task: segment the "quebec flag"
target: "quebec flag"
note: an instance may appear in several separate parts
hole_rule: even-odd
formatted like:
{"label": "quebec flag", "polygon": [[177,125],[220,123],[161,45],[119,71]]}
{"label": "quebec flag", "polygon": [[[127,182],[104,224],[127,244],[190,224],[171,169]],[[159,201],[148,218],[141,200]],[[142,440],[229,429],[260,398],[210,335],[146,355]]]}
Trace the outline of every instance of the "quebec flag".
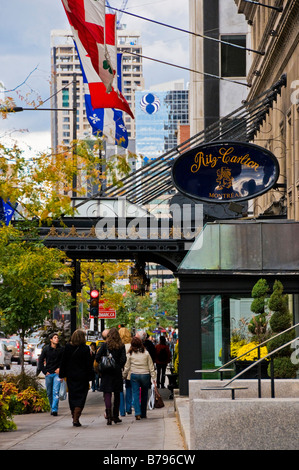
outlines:
{"label": "quebec flag", "polygon": [[15,207],[14,209],[9,202],[10,201],[4,202],[2,198],[0,198],[0,223],[2,222],[6,224],[4,225],[9,225],[15,211]]}
{"label": "quebec flag", "polygon": [[[77,48],[78,57],[80,61],[83,78],[83,82],[85,87],[85,96],[86,116],[92,128],[93,135],[106,137],[109,143],[121,146],[124,148],[128,148],[128,134],[123,119],[123,111],[113,108],[93,108],[87,79],[82,64]],[[121,92],[121,68],[122,54],[117,54],[117,67],[118,73],[117,78],[118,84],[118,88]]]}

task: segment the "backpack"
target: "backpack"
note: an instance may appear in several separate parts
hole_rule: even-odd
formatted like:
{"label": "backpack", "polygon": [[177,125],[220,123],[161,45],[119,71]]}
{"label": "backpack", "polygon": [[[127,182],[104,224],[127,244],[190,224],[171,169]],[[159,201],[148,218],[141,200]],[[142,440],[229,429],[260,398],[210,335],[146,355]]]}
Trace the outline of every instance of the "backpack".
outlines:
{"label": "backpack", "polygon": [[167,362],[168,360],[168,352],[166,348],[167,347],[162,347],[159,352],[157,357],[158,361],[163,362]]}

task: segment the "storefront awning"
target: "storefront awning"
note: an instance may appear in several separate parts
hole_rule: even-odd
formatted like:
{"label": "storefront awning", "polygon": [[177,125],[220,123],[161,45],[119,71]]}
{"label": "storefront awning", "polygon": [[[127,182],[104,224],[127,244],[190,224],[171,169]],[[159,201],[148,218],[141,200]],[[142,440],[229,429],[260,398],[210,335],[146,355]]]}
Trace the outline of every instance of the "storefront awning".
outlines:
{"label": "storefront awning", "polygon": [[220,272],[237,271],[241,273],[246,272],[277,272],[286,274],[299,271],[299,222],[280,220],[259,221],[255,220],[238,220],[236,221],[220,221],[206,224],[196,239],[179,267],[178,272],[207,272],[216,271]]}

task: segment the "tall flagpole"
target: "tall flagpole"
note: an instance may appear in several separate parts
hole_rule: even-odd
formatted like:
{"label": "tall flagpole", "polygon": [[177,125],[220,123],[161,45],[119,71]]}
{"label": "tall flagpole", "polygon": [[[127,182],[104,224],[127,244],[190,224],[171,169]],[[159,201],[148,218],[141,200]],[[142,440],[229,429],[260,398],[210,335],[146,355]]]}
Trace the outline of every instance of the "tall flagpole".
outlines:
{"label": "tall flagpole", "polygon": [[77,193],[77,157],[76,153],[77,127],[77,97],[76,99],[77,93],[76,87],[77,81],[77,75],[75,72],[73,75],[73,176],[72,191],[73,203],[73,207],[75,206],[75,202],[74,198],[76,197]]}

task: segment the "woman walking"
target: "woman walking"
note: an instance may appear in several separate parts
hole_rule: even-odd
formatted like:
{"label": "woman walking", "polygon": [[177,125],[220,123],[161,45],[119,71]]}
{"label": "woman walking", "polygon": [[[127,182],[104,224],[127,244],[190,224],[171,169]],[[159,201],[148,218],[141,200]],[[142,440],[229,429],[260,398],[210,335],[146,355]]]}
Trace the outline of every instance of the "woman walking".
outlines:
{"label": "woman walking", "polygon": [[93,365],[92,356],[90,353],[90,349],[86,344],[85,332],[79,329],[72,334],[70,342],[65,347],[60,367],[59,376],[61,378],[66,378],[69,398],[69,406],[72,414],[74,426],[81,426],[79,419],[84,408],[89,387],[89,383],[93,378]]}
{"label": "woman walking", "polygon": [[[115,368],[104,371],[101,372],[101,377],[100,390],[103,391],[106,411],[107,425],[112,425],[112,420],[116,423],[122,422],[119,418],[120,394],[123,390],[123,385],[122,370],[126,361],[126,356],[125,347],[122,342],[118,330],[115,328],[111,328],[108,333],[106,342],[104,342],[96,355],[95,361],[100,364],[102,356],[106,356],[110,352],[115,361]],[[113,411],[112,408],[112,392],[114,394]]]}
{"label": "woman walking", "polygon": [[[140,339],[141,338],[133,337],[131,342],[131,346],[127,355],[127,361],[124,370],[123,375],[125,379],[127,378],[131,380],[133,399],[133,404],[135,411],[135,417],[138,421],[142,418],[146,418],[146,414],[148,397],[148,391],[151,386],[151,380],[156,385],[156,375],[153,362],[150,355]],[[139,398],[140,388],[141,390],[141,403]]]}
{"label": "woman walking", "polygon": [[[126,413],[131,415],[132,411],[132,392],[131,381],[126,379],[125,380],[125,391],[121,392],[120,397],[120,415],[125,417]],[[131,346],[131,341],[132,337],[130,332],[127,328],[123,327],[119,329],[119,333],[122,341],[125,346],[126,352],[127,353],[128,352]]]}

